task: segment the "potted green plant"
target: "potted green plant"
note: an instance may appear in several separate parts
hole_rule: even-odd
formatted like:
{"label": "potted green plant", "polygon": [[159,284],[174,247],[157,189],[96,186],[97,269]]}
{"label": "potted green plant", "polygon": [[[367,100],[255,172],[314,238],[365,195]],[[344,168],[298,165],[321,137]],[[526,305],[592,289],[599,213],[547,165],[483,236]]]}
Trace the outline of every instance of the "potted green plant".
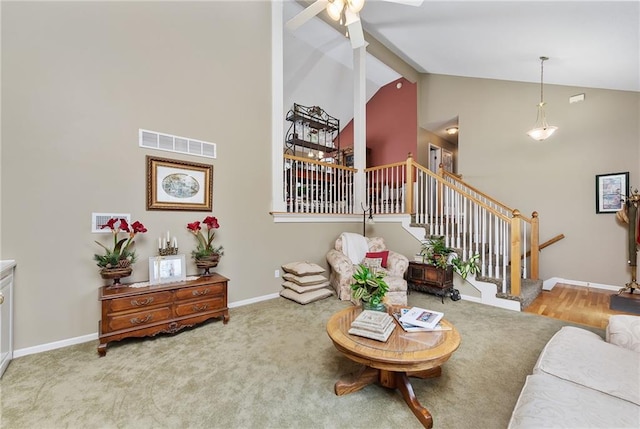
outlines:
{"label": "potted green plant", "polygon": [[351,284],[352,296],[353,299],[362,301],[364,309],[380,311],[386,311],[386,307],[381,303],[389,288],[386,282],[384,281],[385,273],[381,271],[374,272],[366,265],[360,264],[353,275],[354,282]]}
{"label": "potted green plant", "polygon": [[459,275],[464,279],[470,274],[476,275],[480,270],[478,263],[479,257],[480,255],[476,253],[467,260],[463,260],[458,257],[453,258],[451,262],[454,268]]}
{"label": "potted green plant", "polygon": [[420,254],[422,257],[424,263],[444,269],[451,264],[450,261],[450,255],[455,253],[454,249],[447,246],[445,242],[445,237],[433,235],[427,238],[422,244]]}
{"label": "potted green plant", "polygon": [[446,245],[444,236],[431,235],[422,244],[420,255],[422,255],[423,263],[429,264],[441,269],[446,270],[450,265],[464,280],[470,274],[476,275],[479,271],[479,266],[478,264],[479,254],[475,254],[467,260],[461,259],[454,249]]}

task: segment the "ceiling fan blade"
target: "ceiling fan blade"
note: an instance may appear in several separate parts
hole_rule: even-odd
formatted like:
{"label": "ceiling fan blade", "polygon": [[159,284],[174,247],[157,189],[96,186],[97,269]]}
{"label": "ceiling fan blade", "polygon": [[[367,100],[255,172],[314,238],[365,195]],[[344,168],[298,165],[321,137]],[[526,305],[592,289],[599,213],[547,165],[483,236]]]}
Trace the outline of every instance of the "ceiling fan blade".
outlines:
{"label": "ceiling fan blade", "polygon": [[361,22],[358,14],[354,13],[348,9],[345,9],[345,25],[348,27],[349,37],[353,50],[367,45],[365,41]]}
{"label": "ceiling fan blade", "polygon": [[413,6],[420,6],[423,2],[425,0],[381,0],[387,2],[403,4]]}
{"label": "ceiling fan blade", "polygon": [[316,0],[315,2],[303,10],[298,14],[289,20],[285,25],[286,28],[291,31],[294,31],[306,22],[325,9],[330,0]]}

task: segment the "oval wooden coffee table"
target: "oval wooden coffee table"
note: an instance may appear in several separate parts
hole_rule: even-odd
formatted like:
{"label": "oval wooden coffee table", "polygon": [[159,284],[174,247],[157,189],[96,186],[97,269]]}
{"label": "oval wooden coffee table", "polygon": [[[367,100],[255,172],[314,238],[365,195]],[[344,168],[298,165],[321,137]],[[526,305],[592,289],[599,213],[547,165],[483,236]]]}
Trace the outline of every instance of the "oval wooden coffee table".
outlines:
{"label": "oval wooden coffee table", "polygon": [[451,330],[431,332],[406,332],[398,324],[386,343],[348,334],[351,323],[363,309],[359,307],[351,307],[340,311],[332,316],[327,323],[327,332],[337,349],[351,360],[363,364],[363,368],[355,373],[345,375],[335,383],[335,393],[340,396],[358,391],[368,385],[376,382],[385,387],[399,390],[408,406],[423,425],[428,428],[432,427],[433,419],[429,411],[418,402],[408,377],[428,378],[441,375],[441,365],[447,361],[460,344],[460,335],[453,325],[444,319],[441,323]]}

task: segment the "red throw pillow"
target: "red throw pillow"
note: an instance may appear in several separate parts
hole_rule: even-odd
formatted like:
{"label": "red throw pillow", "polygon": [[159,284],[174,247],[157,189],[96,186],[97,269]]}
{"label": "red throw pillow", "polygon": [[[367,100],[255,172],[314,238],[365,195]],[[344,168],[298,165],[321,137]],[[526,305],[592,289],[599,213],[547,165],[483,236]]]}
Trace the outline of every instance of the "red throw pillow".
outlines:
{"label": "red throw pillow", "polygon": [[384,268],[388,267],[387,266],[387,261],[389,253],[389,252],[390,251],[386,250],[385,251],[375,252],[370,252],[366,253],[365,257],[368,258],[382,258],[381,265]]}

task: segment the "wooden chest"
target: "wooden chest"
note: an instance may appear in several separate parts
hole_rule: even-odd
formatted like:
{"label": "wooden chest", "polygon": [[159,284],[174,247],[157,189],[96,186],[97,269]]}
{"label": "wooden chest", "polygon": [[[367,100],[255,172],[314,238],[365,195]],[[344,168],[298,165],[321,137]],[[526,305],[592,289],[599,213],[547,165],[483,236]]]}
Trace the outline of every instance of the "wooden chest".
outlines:
{"label": "wooden chest", "polygon": [[407,282],[410,290],[414,290],[431,293],[441,296],[445,295],[453,289],[453,266],[449,266],[445,269],[415,261],[410,261],[407,274]]}
{"label": "wooden chest", "polygon": [[160,333],[174,333],[184,328],[193,326],[212,318],[222,317],[224,325],[230,319],[227,304],[227,285],[228,279],[218,274],[214,274],[189,281],[136,288],[129,287],[125,284],[117,288],[106,286],[100,288],[99,297],[102,309],[102,317],[99,323],[99,341],[98,352],[100,356],[105,356],[108,343],[130,337],[154,336]]}

